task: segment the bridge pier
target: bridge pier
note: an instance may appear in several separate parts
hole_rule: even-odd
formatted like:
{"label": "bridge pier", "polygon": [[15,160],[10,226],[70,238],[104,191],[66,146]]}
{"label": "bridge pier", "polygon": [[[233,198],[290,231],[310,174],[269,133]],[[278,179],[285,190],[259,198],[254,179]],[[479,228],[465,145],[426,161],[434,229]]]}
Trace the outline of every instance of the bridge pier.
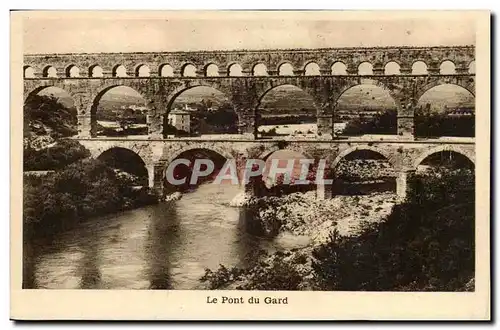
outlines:
{"label": "bridge pier", "polygon": [[164,180],[164,168],[165,164],[160,162],[161,163],[157,163],[149,164],[146,167],[148,171],[148,182],[149,188],[153,189],[159,198],[163,198],[166,192]]}
{"label": "bridge pier", "polygon": [[263,191],[263,186],[264,184],[262,176],[259,176],[255,177],[251,177],[249,181],[250,182],[244,182],[242,183],[244,188],[245,195],[250,196],[257,197],[261,197],[265,195]]}
{"label": "bridge pier", "polygon": [[317,186],[316,193],[316,197],[318,200],[322,200],[329,199],[333,197],[333,188],[332,184],[318,184]]}
{"label": "bridge pier", "polygon": [[411,140],[415,139],[414,138],[414,116],[398,116],[397,121],[397,134]]}
{"label": "bridge pier", "polygon": [[91,136],[91,117],[88,115],[78,115],[77,118],[77,123],[78,137],[83,138],[90,138]]}
{"label": "bridge pier", "polygon": [[155,168],[154,164],[147,164],[146,167],[146,169],[148,173],[148,188],[154,188],[155,184]]}
{"label": "bridge pier", "polygon": [[405,200],[407,195],[408,189],[407,184],[408,186],[408,179],[414,172],[415,171],[407,170],[403,170],[399,172],[398,172],[396,180],[396,192],[398,200],[402,201]]}

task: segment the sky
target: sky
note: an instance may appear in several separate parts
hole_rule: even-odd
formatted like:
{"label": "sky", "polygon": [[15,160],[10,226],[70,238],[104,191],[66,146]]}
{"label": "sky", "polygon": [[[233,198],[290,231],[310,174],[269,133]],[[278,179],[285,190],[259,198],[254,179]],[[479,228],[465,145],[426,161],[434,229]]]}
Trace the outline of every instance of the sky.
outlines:
{"label": "sky", "polygon": [[[472,21],[462,17],[435,18],[430,19],[431,15],[421,15],[417,18],[409,19],[395,18],[381,15],[377,20],[368,19],[360,13],[347,19],[341,17],[333,19],[329,16],[313,17],[311,12],[304,14],[261,12],[257,15],[253,13],[219,12],[217,19],[206,12],[199,12],[195,18],[192,13],[177,15],[169,14],[169,20],[164,14],[151,16],[147,19],[140,15],[133,18],[122,13],[82,15],[69,17],[58,11],[47,16],[33,15],[23,19],[23,51],[30,54],[51,53],[135,52],[253,49],[296,48],[316,48],[394,46],[436,46],[475,45],[475,26]],[[134,94],[125,89],[115,88],[108,93],[112,94]]]}
{"label": "sky", "polygon": [[28,54],[47,53],[135,52],[211,50],[293,48],[314,48],[370,46],[430,46],[473,45],[475,41],[475,26],[465,19],[389,19],[377,21],[369,20],[316,20],[293,17],[273,18],[268,15],[258,19],[247,16],[243,19],[236,19],[229,13],[222,19],[213,19],[201,16],[195,19],[144,19],[140,18],[130,19],[97,16],[93,18],[64,18],[63,14],[55,18],[43,18],[39,17],[25,18],[23,22],[23,51]]}

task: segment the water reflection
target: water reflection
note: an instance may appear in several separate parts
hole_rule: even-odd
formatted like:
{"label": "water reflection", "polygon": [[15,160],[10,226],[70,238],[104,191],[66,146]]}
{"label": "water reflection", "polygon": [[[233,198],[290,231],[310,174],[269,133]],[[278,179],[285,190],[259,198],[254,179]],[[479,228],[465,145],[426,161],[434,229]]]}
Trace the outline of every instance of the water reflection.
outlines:
{"label": "water reflection", "polygon": [[77,270],[82,273],[76,276],[81,277],[80,284],[80,289],[88,289],[99,288],[101,281],[101,273],[99,267],[99,253],[97,243],[97,241],[91,240],[84,241],[85,246],[82,246],[83,257],[81,259],[81,265]]}
{"label": "water reflection", "polygon": [[215,269],[221,264],[228,266],[247,266],[253,263],[261,249],[270,250],[280,249],[278,240],[264,240],[248,233],[248,220],[240,209],[229,205],[231,200],[240,192],[239,187],[231,185],[219,185],[208,183],[185,195],[179,201],[151,206],[107,216],[91,219],[68,232],[59,234],[51,241],[35,241],[25,249],[23,284],[25,288],[81,289],[197,289],[202,288],[198,279],[204,274],[206,268]]}
{"label": "water reflection", "polygon": [[149,224],[146,251],[149,267],[146,271],[146,275],[149,279],[150,284],[149,289],[173,289],[170,273],[170,256],[175,247],[179,242],[180,238],[179,233],[179,220],[177,216],[176,208],[174,203],[166,203],[152,209],[151,220]]}

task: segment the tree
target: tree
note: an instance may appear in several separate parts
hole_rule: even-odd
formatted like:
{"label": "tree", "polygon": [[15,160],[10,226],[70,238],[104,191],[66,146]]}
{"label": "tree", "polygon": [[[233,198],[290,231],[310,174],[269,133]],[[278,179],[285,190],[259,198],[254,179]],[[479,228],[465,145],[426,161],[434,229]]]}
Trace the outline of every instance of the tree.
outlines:
{"label": "tree", "polygon": [[342,237],[334,233],[329,242],[316,249],[313,254],[315,260],[313,267],[323,288],[331,290],[364,290],[373,291],[398,290],[411,291],[415,290],[444,291],[462,291],[467,289],[467,285],[474,276],[474,235],[475,231],[474,172],[467,169],[450,170],[445,168],[412,177],[409,182],[410,191],[406,202],[395,206],[386,221],[369,226],[361,235],[353,237]]}
{"label": "tree", "polygon": [[[24,118],[25,136],[30,133],[36,135],[49,134],[54,138],[67,137],[77,134],[77,123],[76,108],[68,108],[58,101],[58,97],[43,95],[35,95],[30,97],[29,97],[24,106]],[[42,126],[47,126],[51,131],[49,132]]]}

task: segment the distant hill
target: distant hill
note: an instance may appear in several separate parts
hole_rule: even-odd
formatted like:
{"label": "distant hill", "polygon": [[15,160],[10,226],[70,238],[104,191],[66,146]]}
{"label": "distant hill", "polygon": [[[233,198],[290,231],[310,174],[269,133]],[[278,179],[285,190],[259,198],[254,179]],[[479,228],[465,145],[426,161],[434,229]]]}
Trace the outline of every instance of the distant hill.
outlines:
{"label": "distant hill", "polygon": [[55,97],[47,95],[36,95],[28,99],[24,106],[23,112],[24,118],[24,128],[23,132],[24,136],[24,146],[27,147],[29,146],[36,149],[44,148],[52,143],[59,138],[63,137],[72,136],[77,134],[77,113],[76,108],[66,106]]}
{"label": "distant hill", "polygon": [[308,114],[315,115],[317,111],[316,106],[312,97],[297,87],[289,86],[280,86],[267,93],[262,100],[259,108],[262,115],[281,114]]}
{"label": "distant hill", "polygon": [[[289,85],[284,85],[273,89],[264,96],[260,105],[260,110],[263,116],[277,114],[315,114],[316,110],[312,97],[297,87]],[[337,111],[356,114],[356,111],[375,111],[395,109],[396,105],[393,100],[383,88],[370,85],[359,85],[348,90],[338,99]],[[427,103],[431,103],[431,110],[441,112],[445,107],[449,109],[460,108],[474,108],[474,97],[468,92],[460,87],[448,84],[435,87],[424,94],[419,101],[418,105],[424,107]],[[116,87],[104,94],[99,103],[99,111],[115,110],[128,105],[145,105],[144,99],[134,90],[124,87]],[[192,88],[182,93],[174,100],[173,108],[182,108],[186,105],[198,104],[203,100],[211,102],[215,105],[220,105],[229,101],[227,97],[221,92],[209,87],[200,86]],[[59,92],[55,89],[47,88],[51,93],[43,92],[39,94],[52,95],[59,98],[59,102],[68,108],[74,107],[74,103],[71,97],[63,91]]]}
{"label": "distant hill", "polygon": [[418,106],[425,107],[429,102],[432,112],[441,112],[452,109],[461,108],[475,108],[475,97],[462,88],[457,87],[453,85],[441,85],[430,90],[423,95],[419,101]]}
{"label": "distant hill", "polygon": [[174,101],[172,105],[172,109],[177,108],[184,108],[185,105],[199,104],[203,100],[211,102],[214,106],[218,106],[225,103],[229,103],[229,99],[221,92],[212,88],[208,87],[199,86],[199,87],[192,88],[180,94]]}

